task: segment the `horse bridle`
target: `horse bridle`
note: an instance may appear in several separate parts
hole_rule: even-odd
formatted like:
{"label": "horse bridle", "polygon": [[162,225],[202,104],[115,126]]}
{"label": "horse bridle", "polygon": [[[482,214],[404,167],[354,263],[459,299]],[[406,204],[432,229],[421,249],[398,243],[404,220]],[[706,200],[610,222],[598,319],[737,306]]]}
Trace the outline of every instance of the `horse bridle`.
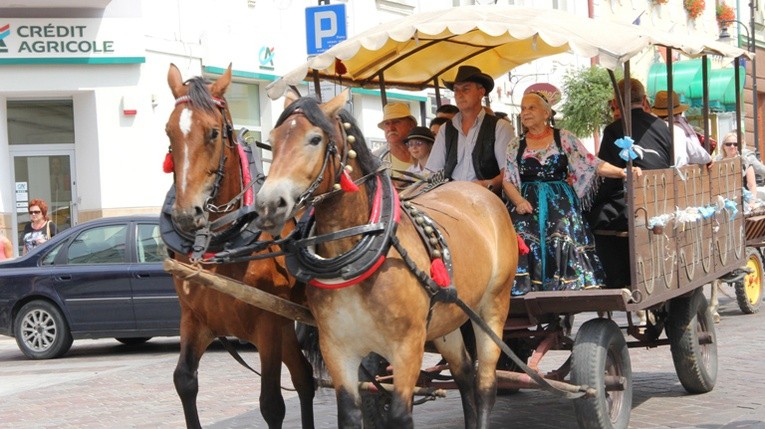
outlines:
{"label": "horse bridle", "polygon": [[[254,212],[254,207],[243,207],[238,210],[233,210],[238,201],[242,200],[242,196],[256,183],[257,177],[253,177],[251,181],[243,187],[240,193],[224,204],[216,206],[213,202],[219,193],[225,173],[225,164],[227,160],[225,148],[236,149],[236,144],[233,131],[233,125],[228,119],[228,110],[226,101],[220,98],[211,96],[211,101],[219,108],[221,116],[222,144],[221,152],[211,192],[203,204],[205,212],[218,214],[227,213],[199,229],[192,235],[179,228],[175,228],[176,232],[186,239],[193,242],[191,260],[200,260],[214,239],[227,241],[232,232],[238,230],[247,215]],[[184,95],[175,100],[176,105],[193,102],[190,96]],[[215,231],[226,225],[230,226],[222,230]]]}
{"label": "horse bridle", "polygon": [[[225,150],[222,148],[215,180],[214,179],[213,188],[210,194],[205,201],[204,205],[206,211],[213,213],[218,213],[230,211],[235,201],[235,199],[222,206],[217,206],[211,203],[219,192],[223,177],[226,159]],[[219,108],[221,115],[221,129],[224,134],[222,138],[224,145],[230,148],[234,148],[235,144],[233,134],[233,125],[228,121],[226,100],[214,96],[210,100]],[[191,96],[185,95],[175,99],[175,105],[187,103],[191,103]]]}
{"label": "horse bridle", "polygon": [[[351,144],[355,142],[355,136],[347,134],[347,130],[351,128],[351,123],[342,123],[339,117],[335,117],[340,134],[344,141],[343,150],[339,160],[339,167],[336,169],[333,180],[333,189],[321,195],[313,196],[313,194],[323,181],[325,173],[330,162],[338,153],[338,146],[332,134],[329,136],[321,169],[318,175],[308,187],[298,197],[290,217],[306,206],[314,206],[330,196],[342,191],[339,187],[340,178],[346,169],[350,170],[351,167],[347,164],[349,158],[355,158],[355,153],[351,148]],[[298,115],[305,116],[304,112],[298,108],[289,116]],[[366,175],[354,182],[361,183],[373,175]]]}

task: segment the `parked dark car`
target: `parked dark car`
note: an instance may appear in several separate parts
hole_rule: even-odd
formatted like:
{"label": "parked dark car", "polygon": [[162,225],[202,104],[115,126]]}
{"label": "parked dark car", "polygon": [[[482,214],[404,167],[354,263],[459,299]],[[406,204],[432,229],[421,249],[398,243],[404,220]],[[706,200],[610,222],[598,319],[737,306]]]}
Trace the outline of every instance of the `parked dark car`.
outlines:
{"label": "parked dark car", "polygon": [[126,344],[140,344],[155,336],[179,336],[180,307],[171,276],[162,269],[162,262],[167,253],[160,235],[158,216],[125,216],[100,219],[80,224],[61,232],[43,245],[32,250],[28,255],[0,264],[0,334],[15,337],[20,350],[31,359],[44,359],[60,357],[70,349],[73,339],[113,337]]}

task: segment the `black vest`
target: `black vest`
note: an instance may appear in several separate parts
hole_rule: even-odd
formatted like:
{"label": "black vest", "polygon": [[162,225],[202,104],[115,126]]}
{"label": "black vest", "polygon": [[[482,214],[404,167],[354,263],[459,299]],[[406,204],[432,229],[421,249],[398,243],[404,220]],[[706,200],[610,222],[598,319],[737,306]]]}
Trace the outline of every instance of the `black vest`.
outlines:
{"label": "black vest", "polygon": [[[485,114],[479,130],[472,156],[473,165],[476,175],[479,180],[487,180],[495,177],[499,174],[501,169],[498,164],[494,153],[495,131],[498,118]],[[443,124],[446,126],[445,137],[446,158],[444,171],[445,177],[452,178],[452,174],[456,166],[457,162],[458,131],[450,121]]]}

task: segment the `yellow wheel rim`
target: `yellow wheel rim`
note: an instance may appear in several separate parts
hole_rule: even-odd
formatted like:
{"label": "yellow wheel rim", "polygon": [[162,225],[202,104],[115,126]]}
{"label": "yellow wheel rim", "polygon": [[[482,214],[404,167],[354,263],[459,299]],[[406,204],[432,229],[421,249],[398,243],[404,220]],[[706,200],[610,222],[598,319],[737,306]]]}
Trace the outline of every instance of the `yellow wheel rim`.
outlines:
{"label": "yellow wheel rim", "polygon": [[744,279],[744,288],[747,299],[750,304],[757,304],[761,298],[762,290],[763,268],[759,258],[755,255],[751,255],[747,261],[747,268],[752,271],[751,273],[746,275]]}

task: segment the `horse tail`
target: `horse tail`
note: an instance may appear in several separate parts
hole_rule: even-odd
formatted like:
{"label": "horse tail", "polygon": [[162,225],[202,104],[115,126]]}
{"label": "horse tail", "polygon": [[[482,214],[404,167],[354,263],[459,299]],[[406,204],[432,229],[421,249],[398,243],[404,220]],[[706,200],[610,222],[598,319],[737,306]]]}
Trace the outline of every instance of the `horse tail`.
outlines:
{"label": "horse tail", "polygon": [[320,349],[319,342],[319,332],[317,327],[296,322],[296,332],[300,348],[304,351],[302,352],[313,368],[314,376],[319,379],[329,379],[327,368]]}

